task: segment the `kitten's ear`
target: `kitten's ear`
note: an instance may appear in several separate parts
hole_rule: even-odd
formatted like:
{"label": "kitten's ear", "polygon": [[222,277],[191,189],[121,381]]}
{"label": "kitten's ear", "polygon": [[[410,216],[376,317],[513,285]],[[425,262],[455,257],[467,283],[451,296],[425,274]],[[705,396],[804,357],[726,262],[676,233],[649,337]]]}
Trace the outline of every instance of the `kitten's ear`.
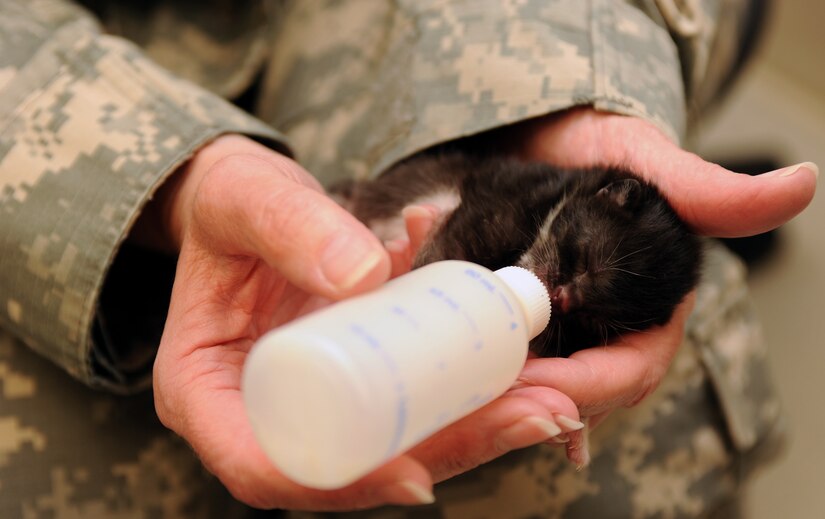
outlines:
{"label": "kitten's ear", "polygon": [[636,179],[624,179],[613,182],[602,188],[597,192],[596,196],[606,198],[619,207],[628,209],[632,209],[639,200],[641,192],[641,185]]}

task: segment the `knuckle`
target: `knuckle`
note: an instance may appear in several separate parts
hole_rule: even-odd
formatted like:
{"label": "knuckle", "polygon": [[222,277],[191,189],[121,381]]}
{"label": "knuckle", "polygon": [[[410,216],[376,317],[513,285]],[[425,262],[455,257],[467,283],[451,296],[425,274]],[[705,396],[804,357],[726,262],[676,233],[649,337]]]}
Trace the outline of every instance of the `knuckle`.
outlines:
{"label": "knuckle", "polygon": [[198,216],[213,217],[231,201],[226,195],[233,187],[247,178],[250,170],[254,171],[252,161],[261,161],[246,154],[232,154],[220,158],[211,165],[201,179],[194,197],[193,210]]}
{"label": "knuckle", "polygon": [[287,245],[293,234],[282,231],[312,222],[315,204],[311,196],[317,193],[300,180],[306,174],[290,159],[274,154],[270,157],[247,153],[238,153],[223,156],[211,165],[200,181],[195,194],[192,208],[201,230],[211,236],[216,225],[234,222],[234,226],[246,227],[251,231],[277,237],[279,241]]}
{"label": "knuckle", "polygon": [[448,453],[439,461],[438,469],[434,472],[439,480],[444,479],[458,475],[473,469],[485,462],[496,458],[508,452],[501,449],[493,442],[490,452],[489,459],[480,460],[470,454],[467,448],[458,448]]}
{"label": "knuckle", "polygon": [[315,201],[303,190],[290,185],[283,188],[272,191],[263,196],[256,210],[256,228],[268,235],[277,236],[279,240],[289,240],[294,234],[283,231],[302,227],[309,224],[318,216],[314,213]]}

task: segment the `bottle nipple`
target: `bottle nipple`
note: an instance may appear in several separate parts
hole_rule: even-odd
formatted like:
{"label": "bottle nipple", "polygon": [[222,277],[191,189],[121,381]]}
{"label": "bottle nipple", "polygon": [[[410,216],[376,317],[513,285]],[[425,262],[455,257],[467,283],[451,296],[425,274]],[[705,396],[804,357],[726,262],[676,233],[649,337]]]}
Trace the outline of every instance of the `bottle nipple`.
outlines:
{"label": "bottle nipple", "polygon": [[527,323],[530,340],[542,332],[549,323],[552,308],[551,301],[546,287],[534,273],[524,268],[515,266],[508,266],[493,272],[506,283],[516,296],[522,307]]}

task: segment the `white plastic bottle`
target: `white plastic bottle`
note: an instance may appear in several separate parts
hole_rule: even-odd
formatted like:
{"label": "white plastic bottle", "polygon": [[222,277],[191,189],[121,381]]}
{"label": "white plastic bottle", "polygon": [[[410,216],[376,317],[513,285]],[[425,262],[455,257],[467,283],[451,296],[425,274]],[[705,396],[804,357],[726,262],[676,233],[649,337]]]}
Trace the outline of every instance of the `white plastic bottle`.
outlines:
{"label": "white plastic bottle", "polygon": [[529,270],[511,266],[495,272],[464,261],[443,261],[412,271],[367,294],[333,305],[265,334],[254,346],[244,366],[242,389],[248,415],[258,441],[274,464],[289,478],[302,485],[322,489],[345,487],[450,423],[474,411],[506,391],[516,379],[526,359],[529,341],[545,328],[550,318],[550,301],[544,285]]}

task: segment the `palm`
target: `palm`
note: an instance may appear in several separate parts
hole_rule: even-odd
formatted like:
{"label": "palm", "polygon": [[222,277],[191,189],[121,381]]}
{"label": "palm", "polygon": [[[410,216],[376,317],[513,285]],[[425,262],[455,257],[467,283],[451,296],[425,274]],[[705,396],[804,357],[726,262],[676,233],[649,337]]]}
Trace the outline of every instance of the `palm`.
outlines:
{"label": "palm", "polygon": [[220,362],[222,370],[209,373],[226,373],[232,380],[222,380],[223,386],[238,389],[242,363],[251,345],[265,332],[306,312],[309,307],[323,303],[325,299],[311,296],[294,286],[281,275],[258,259],[214,257],[198,261],[187,261],[188,255],[184,252],[181,257],[181,265],[175,290],[181,294],[170,314],[170,319],[180,319],[170,323],[190,346],[181,348],[176,361],[185,362],[191,358],[194,365],[204,365],[204,357]]}
{"label": "palm", "polygon": [[[156,381],[162,381],[157,392],[186,398],[175,406],[187,410],[185,421],[197,425],[185,435],[209,469],[231,486],[233,474],[244,472],[246,481],[240,492],[255,490],[255,494],[239,494],[244,501],[262,506],[286,502],[295,507],[328,502],[341,506],[341,494],[350,499],[364,498],[349,491],[325,492],[302,488],[286,479],[270,463],[258,446],[246,418],[240,387],[243,364],[251,347],[262,334],[299,316],[329,303],[329,299],[312,295],[293,284],[261,260],[230,255],[214,255],[194,240],[186,243],[181,253],[166,332],[156,366]],[[495,435],[504,426],[526,413],[536,413],[536,405],[575,416],[575,407],[562,395],[539,387],[511,391],[506,398],[445,430],[409,455],[401,456],[360,482],[361,487],[369,488],[369,479],[398,479],[398,473],[423,470],[422,463],[436,480],[441,480],[502,454],[495,444]],[[455,445],[472,445],[478,452],[463,466],[451,461],[443,454],[456,450]]]}
{"label": "palm", "polygon": [[[530,160],[540,160],[567,167],[624,166],[647,178],[659,187],[682,219],[699,234],[715,236],[743,236],[768,230],[789,219],[807,205],[813,195],[815,184],[814,175],[799,175],[788,181],[781,181],[785,175],[798,171],[794,167],[755,177],[734,174],[681,149],[651,124],[641,119],[597,112],[591,109],[579,109],[527,122],[515,132],[514,151]],[[633,405],[656,387],[666,371],[681,342],[685,322],[695,300],[692,293],[679,307],[670,323],[647,333],[628,335],[609,348],[577,352],[568,359],[540,359],[527,365],[523,373],[525,383],[551,386],[559,389],[576,401],[583,415],[601,418],[614,407]]]}
{"label": "palm", "polygon": [[[425,237],[435,215],[425,210],[417,212],[422,220],[410,223],[408,242],[387,256],[373,235],[323,194],[315,181],[295,163],[244,138],[228,136],[208,145],[189,162],[188,174],[174,191],[170,227],[181,250],[167,323],[155,363],[155,402],[159,418],[190,443],[209,469],[241,500],[259,507],[346,509],[387,503],[422,503],[420,492],[430,488],[434,479],[443,479],[501,455],[505,451],[547,440],[547,428],[535,425],[552,423],[560,415],[577,419],[576,403],[590,415],[633,401],[657,384],[678,342],[686,313],[683,308],[668,326],[627,343],[565,359],[534,359],[526,363],[520,384],[505,395],[439,433],[406,455],[402,455],[349,487],[336,491],[310,490],[290,482],[272,466],[258,446],[247,421],[240,392],[241,369],[251,347],[262,334],[334,299],[345,298],[380,285],[391,272],[398,274],[408,268],[411,252]],[[645,135],[650,141],[599,139],[602,128],[590,123],[565,127],[552,124],[531,129],[533,138],[526,138],[525,155],[561,163],[550,148],[565,148],[568,164],[588,165],[627,159],[635,144],[644,164],[641,173],[667,171],[649,159],[665,137]],[[750,223],[750,229],[782,223],[784,214],[802,209],[814,192],[810,181],[777,185],[768,193],[779,196]],[[701,218],[695,179],[682,174],[683,190],[695,200],[680,198],[680,214],[694,217],[690,224],[702,231],[746,232],[735,215],[716,210],[716,222]],[[327,251],[344,239],[344,254],[359,251],[360,263],[339,256],[342,250],[334,247],[335,269],[327,271]],[[681,185],[665,174],[654,180],[678,194]],[[671,160],[676,146],[666,140],[668,149],[658,159]],[[720,186],[716,198],[733,192]],[[746,198],[752,194],[746,189],[735,191]]]}
{"label": "palm", "polygon": [[252,441],[238,441],[244,438],[251,440],[251,432],[246,421],[240,390],[242,367],[252,345],[266,331],[303,313],[310,307],[324,303],[323,298],[310,296],[290,283],[275,270],[270,268],[259,259],[216,255],[187,244],[182,251],[163,346],[155,369],[172,368],[173,374],[156,374],[165,384],[187,388],[187,394],[196,397],[200,402],[187,406],[200,414],[190,418],[211,424],[223,422],[234,424],[228,431],[233,438],[207,436],[187,439],[197,446],[200,440],[209,445],[204,461],[213,471],[220,473],[228,469],[217,466],[229,462],[255,466],[260,474],[271,472],[270,467]]}

